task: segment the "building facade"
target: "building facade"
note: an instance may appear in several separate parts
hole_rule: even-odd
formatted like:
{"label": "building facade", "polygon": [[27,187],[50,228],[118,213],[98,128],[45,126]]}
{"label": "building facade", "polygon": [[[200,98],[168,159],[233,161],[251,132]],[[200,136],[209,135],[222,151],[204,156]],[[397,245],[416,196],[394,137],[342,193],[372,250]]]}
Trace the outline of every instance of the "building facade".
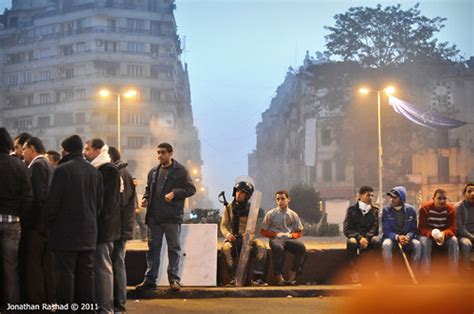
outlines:
{"label": "building facade", "polygon": [[[42,139],[48,149],[58,149],[61,141],[68,135],[77,134],[86,139],[97,137],[103,138],[109,146],[117,146],[117,95],[112,94],[109,98],[100,98],[98,92],[103,87],[118,95],[132,88],[137,91],[137,95],[129,99],[121,96],[121,147],[123,159],[127,161],[133,175],[145,182],[146,173],[156,162],[156,144],[166,141],[175,146],[175,157],[186,164],[192,171],[199,191],[202,187],[200,142],[193,120],[187,65],[181,62],[182,49],[174,16],[175,0],[14,0],[12,8],[0,16],[0,75],[2,92],[0,96],[0,122],[14,135],[25,131]],[[198,207],[199,194],[192,202]]]}

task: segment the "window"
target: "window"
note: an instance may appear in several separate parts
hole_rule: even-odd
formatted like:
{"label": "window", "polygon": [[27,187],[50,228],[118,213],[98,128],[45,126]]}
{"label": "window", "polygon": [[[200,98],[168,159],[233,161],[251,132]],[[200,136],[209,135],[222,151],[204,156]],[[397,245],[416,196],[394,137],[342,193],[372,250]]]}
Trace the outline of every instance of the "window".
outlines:
{"label": "window", "polygon": [[41,128],[48,128],[50,125],[50,116],[41,116],[39,117],[38,118],[38,127]]}
{"label": "window", "polygon": [[20,83],[26,84],[24,83],[30,83],[32,80],[32,73],[28,71],[29,72],[22,72],[20,75]]}
{"label": "window", "polygon": [[86,93],[85,89],[77,89],[76,92],[76,98],[79,99],[85,99],[86,97]]}
{"label": "window", "polygon": [[73,49],[73,45],[71,44],[69,45],[61,46],[61,50],[63,55],[66,56],[72,55],[74,53]]}
{"label": "window", "polygon": [[23,118],[19,118],[17,122],[17,128],[21,130],[31,129],[33,124],[32,121],[32,117],[21,117]]}
{"label": "window", "polygon": [[51,71],[47,70],[43,70],[45,71],[40,71],[39,74],[39,81],[46,81],[51,79]]}
{"label": "window", "polygon": [[151,44],[151,53],[154,54],[158,54],[159,52],[159,45],[157,44]]}
{"label": "window", "polygon": [[151,21],[150,24],[150,29],[152,34],[155,35],[159,35],[160,33],[160,22],[156,21]]}
{"label": "window", "polygon": [[42,104],[47,104],[51,102],[51,98],[50,93],[43,93],[39,94],[39,103]]}
{"label": "window", "polygon": [[84,52],[85,50],[85,42],[78,42],[80,43],[76,43],[76,52]]}
{"label": "window", "polygon": [[161,91],[156,89],[152,89],[151,92],[151,98],[152,102],[157,103],[159,103],[161,100]]}
{"label": "window", "polygon": [[86,74],[86,66],[84,65],[78,65],[77,67],[76,65],[76,70],[75,72],[76,76],[82,76]]}
{"label": "window", "polygon": [[134,77],[144,76],[143,75],[143,66],[133,65],[127,65],[127,75]]}
{"label": "window", "polygon": [[145,51],[145,45],[144,43],[134,42],[128,42],[127,45],[127,51],[131,53],[144,53]]}
{"label": "window", "polygon": [[143,147],[144,145],[144,137],[136,136],[131,136],[129,137],[128,138],[128,148],[135,149],[139,149]]}
{"label": "window", "polygon": [[69,78],[73,78],[74,76],[74,68],[70,67],[72,68],[66,68],[65,71],[64,69],[65,77],[69,79]]}
{"label": "window", "polygon": [[449,157],[444,157],[440,156],[439,158],[438,156],[438,178],[440,183],[449,183],[449,175],[450,177],[449,170]]}
{"label": "window", "polygon": [[73,124],[73,114],[71,113],[56,113],[55,116],[55,125],[58,126],[69,126]]}
{"label": "window", "polygon": [[332,161],[330,160],[324,160],[322,165],[323,169],[323,181],[326,182],[330,182],[332,179]]}
{"label": "window", "polygon": [[116,52],[117,47],[117,43],[113,41],[106,41],[105,44],[105,51],[108,52]]}
{"label": "window", "polygon": [[8,86],[14,86],[18,85],[18,73],[11,73],[8,77]]}
{"label": "window", "polygon": [[75,114],[75,123],[78,124],[84,124],[85,122],[85,113],[83,112],[79,112]]}
{"label": "window", "polygon": [[26,105],[33,105],[34,103],[34,95],[27,95],[26,98]]}
{"label": "window", "polygon": [[332,140],[331,135],[331,131],[328,129],[323,129],[325,128],[321,129],[321,145],[322,145],[326,146],[331,144]]}
{"label": "window", "polygon": [[336,161],[336,181],[341,182],[341,181],[345,181],[345,163],[343,159],[341,158],[337,158]]}
{"label": "window", "polygon": [[146,121],[145,120],[145,116],[141,113],[129,113],[128,116],[128,123],[134,125],[144,125]]}
{"label": "window", "polygon": [[51,57],[51,49],[49,48],[41,48],[39,54],[39,59],[46,59]]}
{"label": "window", "polygon": [[145,26],[145,21],[140,19],[129,19],[131,18],[127,19],[127,25],[128,31],[135,32],[141,32],[144,30]]}
{"label": "window", "polygon": [[66,90],[68,91],[64,91],[64,100],[68,101],[72,101],[74,98],[74,90]]}

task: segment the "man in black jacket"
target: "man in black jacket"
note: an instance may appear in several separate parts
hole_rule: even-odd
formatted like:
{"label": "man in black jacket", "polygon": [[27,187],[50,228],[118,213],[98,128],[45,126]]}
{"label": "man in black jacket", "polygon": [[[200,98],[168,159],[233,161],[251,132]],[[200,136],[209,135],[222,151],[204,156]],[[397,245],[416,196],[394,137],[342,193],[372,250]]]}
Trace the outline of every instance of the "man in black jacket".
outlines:
{"label": "man in black jacket", "polygon": [[19,159],[9,155],[14,147],[12,138],[5,128],[0,127],[0,169],[1,173],[0,186],[0,255],[2,259],[1,268],[1,282],[3,293],[2,301],[6,303],[20,303],[20,297],[18,260],[20,236],[21,235],[20,218],[26,212],[30,210],[32,199],[32,191],[26,168],[23,162]]}
{"label": "man in black jacket", "polygon": [[108,146],[100,139],[93,139],[86,142],[84,152],[85,157],[91,164],[97,168],[102,175],[103,181],[103,205],[99,214],[97,223],[98,231],[95,272],[97,299],[102,311],[109,313],[113,311],[113,290],[114,282],[113,278],[112,255],[114,242],[121,238],[121,219],[120,202],[121,182],[119,170],[110,162],[110,157],[108,153]]}
{"label": "man in black jacket", "polygon": [[132,176],[127,169],[128,164],[122,161],[120,153],[116,147],[109,147],[109,154],[112,163],[116,166],[120,173],[121,179],[123,183],[123,190],[120,194],[121,224],[121,238],[114,242],[114,246],[112,254],[112,260],[114,279],[114,312],[126,312],[127,285],[127,281],[125,263],[125,253],[126,241],[133,239],[133,234],[135,215],[135,210],[136,194],[135,187]]}
{"label": "man in black jacket", "polygon": [[55,296],[57,304],[88,303],[95,303],[95,292],[94,271],[95,253],[97,242],[97,214],[102,207],[103,197],[103,186],[101,174],[92,166],[85,161],[82,154],[83,144],[80,136],[74,135],[61,142],[63,157],[54,172],[46,205],[48,212],[49,233],[48,242],[53,253],[55,262],[56,278]]}
{"label": "man in black jacket", "polygon": [[[372,205],[372,201],[374,197],[374,191],[372,187],[366,186],[362,186],[359,191],[358,200],[355,204],[349,207],[346,214],[343,226],[344,235],[347,237],[347,256],[351,265],[354,266],[358,252],[366,252],[370,249],[376,249],[380,248],[379,227],[378,208]],[[352,281],[357,282],[358,280],[358,273],[353,273]]]}
{"label": "man in black jacket", "polygon": [[32,304],[49,303],[53,302],[53,281],[52,277],[53,273],[52,257],[51,253],[47,248],[46,230],[47,226],[47,216],[45,204],[53,172],[53,167],[44,156],[45,152],[45,147],[39,138],[35,137],[31,137],[24,145],[23,150],[23,158],[28,167],[28,174],[31,181],[33,192],[33,207],[31,211],[23,215],[22,234],[24,249],[24,278],[23,282],[26,301]]}
{"label": "man in black jacket", "polygon": [[142,206],[147,207],[146,222],[149,228],[149,234],[148,243],[149,249],[146,256],[147,260],[147,268],[144,281],[136,287],[139,289],[152,289],[156,288],[156,281],[158,274],[160,262],[160,257],[163,235],[165,235],[167,240],[169,264],[168,269],[168,278],[171,290],[176,291],[180,290],[179,261],[181,252],[180,241],[180,235],[181,225],[183,221],[183,210],[185,198],[195,195],[196,189],[190,176],[186,168],[182,165],[172,158],[173,153],[173,149],[171,145],[167,143],[160,143],[157,148],[158,159],[160,164],[150,170],[147,181],[147,185],[143,199]]}

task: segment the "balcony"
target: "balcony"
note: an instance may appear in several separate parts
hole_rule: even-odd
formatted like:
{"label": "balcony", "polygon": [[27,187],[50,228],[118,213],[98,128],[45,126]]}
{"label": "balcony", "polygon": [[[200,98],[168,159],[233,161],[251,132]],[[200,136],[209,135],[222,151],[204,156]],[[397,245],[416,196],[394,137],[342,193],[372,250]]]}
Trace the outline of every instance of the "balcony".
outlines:
{"label": "balcony", "polygon": [[447,178],[443,178],[436,176],[428,176],[427,179],[427,183],[430,184],[458,184],[465,183],[467,179],[467,177],[463,176],[462,177],[458,175],[459,176],[450,176]]}

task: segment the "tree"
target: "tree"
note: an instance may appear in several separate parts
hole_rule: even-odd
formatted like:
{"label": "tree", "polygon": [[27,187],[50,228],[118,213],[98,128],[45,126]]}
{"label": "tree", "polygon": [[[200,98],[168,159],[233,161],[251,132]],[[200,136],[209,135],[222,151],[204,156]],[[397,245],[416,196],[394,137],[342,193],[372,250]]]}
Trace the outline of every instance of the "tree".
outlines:
{"label": "tree", "polygon": [[302,184],[297,184],[291,188],[290,192],[291,202],[290,207],[296,211],[302,219],[308,222],[319,222],[322,214],[319,205],[320,198],[319,193],[315,191],[315,189],[309,186]]}
{"label": "tree", "polygon": [[326,42],[327,54],[339,56],[345,61],[355,61],[367,67],[380,68],[409,62],[424,61],[450,61],[460,54],[455,45],[449,46],[448,42],[439,43],[433,35],[443,29],[446,18],[436,17],[431,19],[420,14],[419,3],[405,11],[401,9],[401,5],[383,7],[379,4],[376,8],[364,7],[352,7],[345,13],[335,15],[335,27],[324,26],[331,33],[325,36]]}

